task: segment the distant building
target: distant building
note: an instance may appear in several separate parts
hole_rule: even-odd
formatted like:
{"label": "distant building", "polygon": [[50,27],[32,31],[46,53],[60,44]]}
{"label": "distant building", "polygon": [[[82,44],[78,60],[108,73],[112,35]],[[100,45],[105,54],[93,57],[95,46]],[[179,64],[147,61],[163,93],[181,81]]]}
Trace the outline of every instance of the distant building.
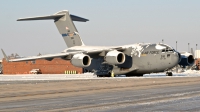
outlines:
{"label": "distant building", "polygon": [[78,74],[83,73],[83,69],[78,67],[73,66],[70,62],[71,61],[61,59],[59,58],[55,58],[51,61],[48,61],[44,59],[40,59],[33,61],[14,62],[7,62],[4,58],[2,63],[3,69],[3,74],[30,74],[30,71],[34,69],[39,69],[42,74],[74,74]]}
{"label": "distant building", "polygon": [[[31,73],[31,71],[35,69],[39,70],[42,74],[75,74],[75,73],[78,74],[83,73],[83,69],[78,67],[73,66],[70,62],[69,60],[65,60],[58,58],[54,58],[54,59],[50,61],[43,59],[39,59],[34,61],[30,61],[14,62],[8,62],[4,59],[0,61],[0,71],[3,71],[3,74],[27,74]],[[13,53],[7,57],[10,59],[23,58],[17,54],[17,53]],[[40,53],[37,55],[41,55]]]}
{"label": "distant building", "polygon": [[194,56],[196,60],[195,64],[196,64],[197,69],[200,70],[200,50],[195,50],[195,56]]}
{"label": "distant building", "polygon": [[197,68],[195,69],[200,70],[200,58],[197,58],[195,62]]}
{"label": "distant building", "polygon": [[200,50],[195,50],[195,56],[193,57],[197,58],[200,58]]}
{"label": "distant building", "polygon": [[0,60],[0,73],[1,75],[3,71],[2,70],[2,60]]}
{"label": "distant building", "polygon": [[81,68],[76,67],[71,64],[70,61],[64,60],[59,58],[55,58],[51,61],[49,61],[42,59],[37,60],[33,61],[14,62],[8,62],[4,59],[2,64],[3,68],[3,74],[29,74],[32,69],[40,69],[41,73],[44,74],[63,74],[67,73],[70,74],[79,73],[79,74],[83,72],[83,69]]}

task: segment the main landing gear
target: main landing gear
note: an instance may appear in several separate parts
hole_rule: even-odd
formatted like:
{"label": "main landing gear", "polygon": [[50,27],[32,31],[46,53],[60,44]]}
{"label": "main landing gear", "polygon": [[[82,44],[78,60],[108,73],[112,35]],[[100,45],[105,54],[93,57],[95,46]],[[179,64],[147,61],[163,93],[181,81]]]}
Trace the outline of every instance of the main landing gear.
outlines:
{"label": "main landing gear", "polygon": [[113,71],[109,72],[108,74],[102,75],[97,75],[97,77],[116,77],[116,74],[115,76]]}
{"label": "main landing gear", "polygon": [[143,77],[143,74],[126,74],[126,77]]}
{"label": "main landing gear", "polygon": [[166,76],[173,76],[173,73],[171,72],[166,72]]}

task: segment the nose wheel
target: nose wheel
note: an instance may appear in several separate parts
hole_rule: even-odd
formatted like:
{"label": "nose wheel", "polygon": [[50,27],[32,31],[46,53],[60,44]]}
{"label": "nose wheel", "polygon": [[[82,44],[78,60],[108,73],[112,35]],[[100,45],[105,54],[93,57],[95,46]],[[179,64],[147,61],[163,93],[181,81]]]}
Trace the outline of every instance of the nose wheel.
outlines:
{"label": "nose wheel", "polygon": [[166,76],[173,76],[173,73],[171,72],[166,72]]}

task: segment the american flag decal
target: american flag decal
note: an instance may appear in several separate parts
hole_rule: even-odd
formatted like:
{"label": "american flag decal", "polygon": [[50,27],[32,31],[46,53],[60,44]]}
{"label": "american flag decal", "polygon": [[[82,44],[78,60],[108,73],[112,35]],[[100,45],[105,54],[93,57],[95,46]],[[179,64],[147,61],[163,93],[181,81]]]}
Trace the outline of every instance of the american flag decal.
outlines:
{"label": "american flag decal", "polygon": [[63,37],[67,36],[67,34],[62,34]]}

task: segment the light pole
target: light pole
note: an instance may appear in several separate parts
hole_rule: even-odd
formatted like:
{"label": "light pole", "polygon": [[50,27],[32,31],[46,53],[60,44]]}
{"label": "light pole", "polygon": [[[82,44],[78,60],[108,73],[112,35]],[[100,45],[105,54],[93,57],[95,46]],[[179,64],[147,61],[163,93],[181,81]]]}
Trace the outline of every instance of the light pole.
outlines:
{"label": "light pole", "polygon": [[189,44],[191,43],[188,43],[188,53],[189,51]]}
{"label": "light pole", "polygon": [[162,43],[164,43],[164,39],[162,39]]}
{"label": "light pole", "polygon": [[196,51],[197,49],[197,45],[199,44],[196,44]]}
{"label": "light pole", "polygon": [[[178,73],[178,65],[176,65],[176,73]],[[177,48],[177,40],[176,43],[176,50],[178,53]]]}
{"label": "light pole", "polygon": [[198,55],[197,49],[197,45],[199,44],[196,44],[195,58],[197,59],[197,53]]}

